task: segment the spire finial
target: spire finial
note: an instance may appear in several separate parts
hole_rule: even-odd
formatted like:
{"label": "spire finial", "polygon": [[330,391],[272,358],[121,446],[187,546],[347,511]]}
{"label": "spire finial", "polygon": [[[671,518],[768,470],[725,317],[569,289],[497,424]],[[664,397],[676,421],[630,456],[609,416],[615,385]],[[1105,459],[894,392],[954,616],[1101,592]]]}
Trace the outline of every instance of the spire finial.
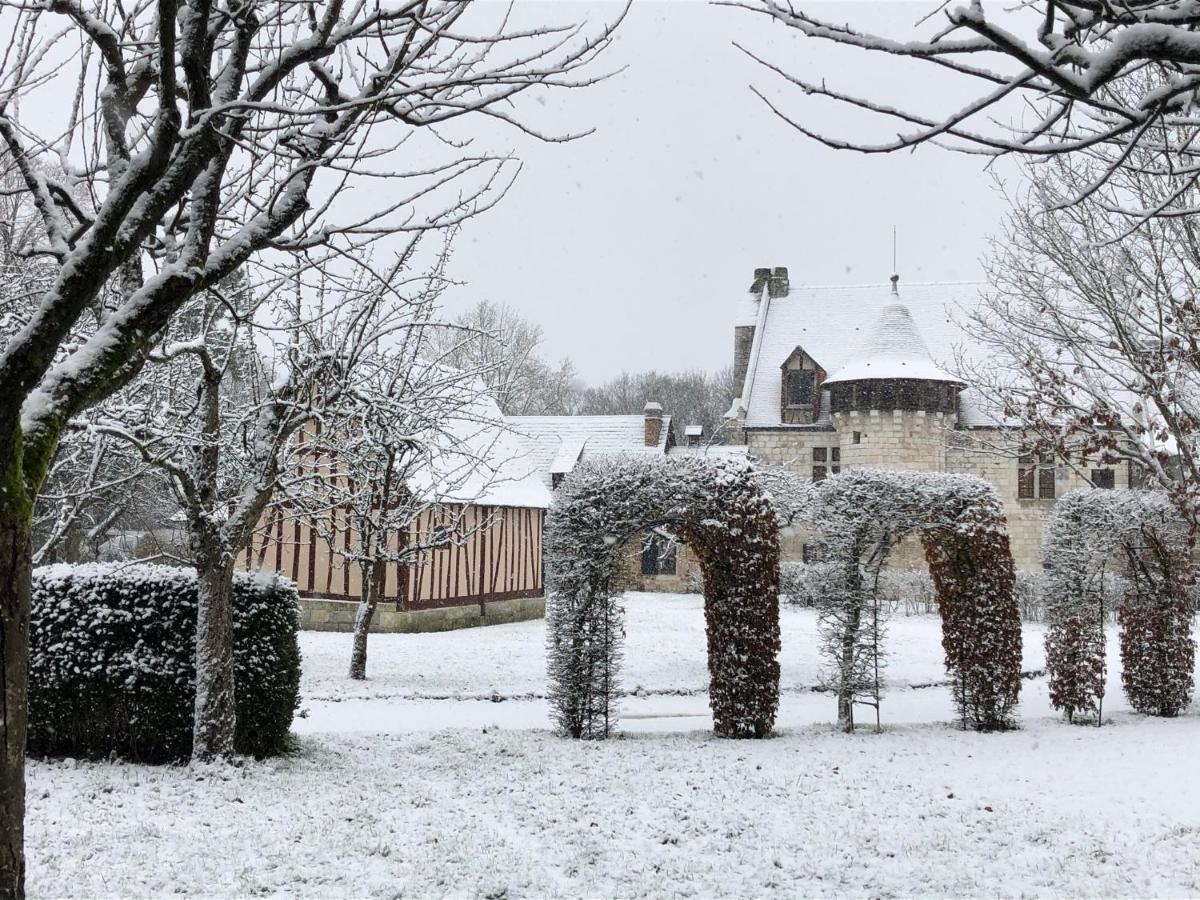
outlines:
{"label": "spire finial", "polygon": [[891,294],[898,297],[898,284],[899,278],[897,260],[897,228],[893,224],[893,273],[890,278],[891,282]]}

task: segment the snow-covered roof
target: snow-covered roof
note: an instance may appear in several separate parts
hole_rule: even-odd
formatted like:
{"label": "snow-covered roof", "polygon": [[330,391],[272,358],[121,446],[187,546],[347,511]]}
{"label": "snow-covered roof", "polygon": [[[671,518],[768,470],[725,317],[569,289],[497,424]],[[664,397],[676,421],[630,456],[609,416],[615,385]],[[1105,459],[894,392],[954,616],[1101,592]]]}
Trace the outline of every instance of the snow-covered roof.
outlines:
{"label": "snow-covered roof", "polygon": [[670,430],[671,417],[663,415],[658,444],[649,448],[645,444],[645,419],[643,415],[592,415],[588,416],[508,416],[505,420],[511,431],[521,436],[525,444],[527,462],[537,472],[542,483],[548,487],[552,484],[551,474],[568,474],[580,460],[591,456],[622,454],[665,454]]}
{"label": "snow-covered roof", "polygon": [[870,332],[855,353],[825,380],[825,384],[872,379],[915,379],[964,383],[961,379],[946,372],[934,362],[908,307],[896,301],[884,307]]}
{"label": "snow-covered roof", "polygon": [[576,435],[560,441],[558,450],[548,469],[551,474],[566,474],[573,470],[582,455],[587,439],[586,437]]}
{"label": "snow-covered roof", "polygon": [[[741,405],[746,410],[745,427],[781,427],[780,388],[781,367],[799,346],[828,373],[845,380],[842,370],[846,369],[876,337],[881,319],[893,325],[892,334],[877,335],[883,345],[900,354],[905,334],[917,333],[930,366],[920,369],[928,374],[906,375],[920,379],[938,370],[938,379],[958,380],[945,373],[958,352],[969,358],[978,351],[960,325],[965,312],[977,306],[981,282],[900,284],[899,300],[908,313],[911,329],[897,310],[884,317],[886,307],[898,305],[889,283],[843,286],[791,286],[786,296],[771,298],[766,290],[758,301],[751,297],[758,309],[749,369]],[[745,310],[739,305],[737,322],[744,325]],[[894,377],[880,374],[860,377]],[[915,360],[908,360],[916,372]]]}
{"label": "snow-covered roof", "polygon": [[527,438],[507,425],[494,397],[477,389],[471,398],[449,422],[443,425],[444,431],[439,438],[440,452],[433,457],[430,470],[417,475],[418,480],[436,479],[446,500],[493,506],[548,508],[552,499],[539,468],[531,462]]}
{"label": "snow-covered roof", "polygon": [[685,427],[685,436],[691,437],[692,436],[702,436],[703,432],[703,425],[689,425]]}
{"label": "snow-covered roof", "polygon": [[678,445],[670,447],[667,451],[668,456],[697,457],[715,459],[747,458],[749,451],[748,445],[713,445],[687,446]]}

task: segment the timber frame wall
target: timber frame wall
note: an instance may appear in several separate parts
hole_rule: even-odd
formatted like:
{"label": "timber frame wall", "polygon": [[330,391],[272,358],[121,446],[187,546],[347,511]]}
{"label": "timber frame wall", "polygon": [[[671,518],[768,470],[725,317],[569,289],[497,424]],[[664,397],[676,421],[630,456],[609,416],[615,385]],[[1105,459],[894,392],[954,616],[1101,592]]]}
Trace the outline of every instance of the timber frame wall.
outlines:
{"label": "timber frame wall", "polygon": [[[446,506],[424,512],[405,535],[395,535],[392,540],[412,542],[442,526],[453,530],[456,520],[458,537],[442,548],[426,551],[421,565],[386,564],[379,603],[394,603],[397,610],[419,610],[479,604],[482,613],[488,601],[542,596],[544,592],[542,542],[545,510],[538,507]],[[302,597],[354,600],[361,599],[361,577],[357,565],[332,554],[325,543],[304,519],[287,516],[285,509],[269,512],[236,563],[239,570],[271,569],[295,581]],[[348,527],[341,536],[345,547],[351,546],[353,535]]]}

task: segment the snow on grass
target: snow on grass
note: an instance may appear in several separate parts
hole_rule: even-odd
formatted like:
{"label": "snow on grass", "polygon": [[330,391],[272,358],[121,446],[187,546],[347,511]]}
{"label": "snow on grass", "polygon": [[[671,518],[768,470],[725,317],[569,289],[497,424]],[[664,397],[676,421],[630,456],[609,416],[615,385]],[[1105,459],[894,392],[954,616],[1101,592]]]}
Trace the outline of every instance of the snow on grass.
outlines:
{"label": "snow on grass", "polygon": [[[305,699],[325,701],[351,697],[488,697],[495,694],[505,697],[546,696],[546,627],[543,619],[453,632],[408,635],[372,634],[369,640],[368,682],[352,682],[346,677],[352,640],[349,634],[304,632],[300,638],[304,662],[302,688]],[[708,678],[702,597],[694,595],[632,593],[626,596],[626,637],[621,682],[625,691],[707,691]],[[939,620],[931,618],[897,616],[890,622],[887,645],[892,655],[886,673],[890,683],[900,686],[945,680]],[[818,683],[821,661],[817,655],[816,617],[812,610],[784,607],[781,611],[781,685],[783,690],[809,690]],[[1041,626],[1025,626],[1025,670],[1038,670],[1044,666]]]}
{"label": "snow on grass", "polygon": [[412,735],[306,737],[296,758],[216,770],[113,765],[36,764],[31,772],[30,887],[32,896],[164,894],[334,896],[505,896],[1018,895],[1174,895],[1199,893],[1200,784],[1191,764],[1200,724],[1192,718],[1173,721],[1128,720],[1101,730],[1045,723],[1014,734],[982,735],[924,726],[850,737],[817,728],[751,744],[716,739],[705,733],[627,737],[604,743],[577,743],[534,731],[452,731]]}
{"label": "snow on grass", "polygon": [[[623,737],[600,743],[572,742],[548,733],[545,699],[520,699],[544,692],[544,622],[430,635],[372,636],[366,685],[345,678],[349,635],[305,634],[304,706],[296,755],[226,767],[173,767],[33,762],[29,774],[29,886],[31,897],[134,895],[436,896],[1091,895],[1200,895],[1200,782],[1192,759],[1200,738],[1200,716],[1158,721],[1134,716],[1120,700],[1115,654],[1110,668],[1109,723],[1102,729],[1066,725],[1048,711],[1044,679],[1023,682],[1020,732],[985,735],[956,731],[945,688],[905,688],[942,679],[939,622],[933,618],[895,619],[890,635],[893,689],[884,706],[885,733],[836,734],[833,697],[809,691],[817,674],[812,615],[785,609],[781,734],[764,742],[713,739],[703,693],[675,695],[671,690],[702,690],[706,682],[701,604],[697,598],[634,595],[629,598],[626,684],[648,694],[623,700]],[[1040,629],[1026,627],[1025,669],[1041,668]]]}

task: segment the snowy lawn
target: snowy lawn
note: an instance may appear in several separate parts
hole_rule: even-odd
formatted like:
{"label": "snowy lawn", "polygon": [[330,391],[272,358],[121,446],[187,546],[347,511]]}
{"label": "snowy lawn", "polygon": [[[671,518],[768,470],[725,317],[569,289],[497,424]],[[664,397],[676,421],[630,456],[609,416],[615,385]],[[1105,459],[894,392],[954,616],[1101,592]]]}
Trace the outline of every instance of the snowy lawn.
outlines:
{"label": "snowy lawn", "polygon": [[[630,595],[625,669],[625,736],[605,743],[575,743],[547,733],[542,621],[434,635],[372,636],[366,685],[344,678],[350,636],[307,633],[299,753],[286,759],[217,768],[33,762],[29,776],[30,895],[287,894],[298,896],[421,896],[923,894],[1200,895],[1200,778],[1194,773],[1200,716],[1164,721],[1134,717],[1120,698],[1115,654],[1110,669],[1112,723],[1102,729],[1066,726],[1049,713],[1043,678],[1024,682],[1021,731],[993,736],[959,732],[946,724],[953,713],[944,687],[916,687],[944,679],[936,618],[895,619],[890,635],[892,691],[884,704],[885,733],[847,736],[832,732],[833,699],[810,691],[817,679],[813,616],[806,611],[784,610],[783,697],[778,738],[754,742],[719,741],[707,733],[703,628],[699,598]],[[1041,629],[1026,627],[1026,670],[1041,669]]]}

